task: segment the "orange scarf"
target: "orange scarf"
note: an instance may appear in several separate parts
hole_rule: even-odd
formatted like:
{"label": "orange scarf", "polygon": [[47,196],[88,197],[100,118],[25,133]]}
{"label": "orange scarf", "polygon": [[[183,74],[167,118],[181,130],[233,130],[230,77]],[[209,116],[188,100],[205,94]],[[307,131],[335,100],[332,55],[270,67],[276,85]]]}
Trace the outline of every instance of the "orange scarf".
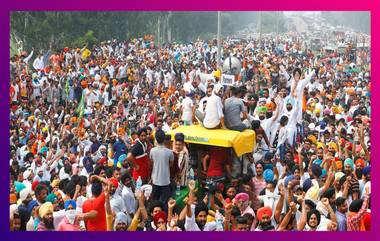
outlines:
{"label": "orange scarf", "polygon": [[[354,231],[366,231],[365,225],[364,218],[361,218],[360,222],[359,220],[359,230],[351,230]],[[358,213],[356,212],[349,212],[348,214],[348,218],[350,219]]]}

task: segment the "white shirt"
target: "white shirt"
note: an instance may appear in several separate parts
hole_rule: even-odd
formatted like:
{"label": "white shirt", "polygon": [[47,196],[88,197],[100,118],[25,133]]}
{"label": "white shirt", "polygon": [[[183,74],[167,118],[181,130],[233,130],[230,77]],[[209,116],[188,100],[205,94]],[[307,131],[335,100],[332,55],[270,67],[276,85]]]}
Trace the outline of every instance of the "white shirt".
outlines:
{"label": "white shirt", "polygon": [[137,202],[135,198],[134,194],[131,188],[124,186],[122,190],[122,200],[124,201],[124,205],[128,214],[133,213],[135,213],[137,206]]}
{"label": "white shirt", "polygon": [[[189,218],[187,215],[185,219],[185,224],[184,226],[186,231],[201,231],[201,230],[197,224],[195,218],[195,205],[191,205],[192,213],[192,217]],[[216,229],[216,222],[214,221],[212,222],[207,222],[204,227],[203,231],[212,231]]]}
{"label": "white shirt", "polygon": [[213,128],[217,127],[220,123],[220,119],[224,116],[223,111],[223,107],[222,102],[220,97],[214,94],[207,99],[207,106],[206,104],[204,123],[203,123],[206,128]]}
{"label": "white shirt", "polygon": [[115,213],[121,212],[125,212],[126,210],[125,204],[123,199],[122,198],[122,197],[115,193],[110,200],[111,210]]}
{"label": "white shirt", "polygon": [[44,68],[43,56],[40,56],[38,59],[38,57],[34,60],[33,65],[34,69],[36,70],[40,70]]}
{"label": "white shirt", "polygon": [[190,97],[186,97],[182,102],[181,104],[182,108],[182,120],[185,121],[192,121],[192,112],[193,102]]}

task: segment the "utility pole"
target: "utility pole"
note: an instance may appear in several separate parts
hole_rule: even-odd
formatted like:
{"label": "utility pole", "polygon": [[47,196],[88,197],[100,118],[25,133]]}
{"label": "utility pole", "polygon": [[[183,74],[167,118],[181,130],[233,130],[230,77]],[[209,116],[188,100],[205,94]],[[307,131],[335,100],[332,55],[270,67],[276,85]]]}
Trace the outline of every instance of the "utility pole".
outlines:
{"label": "utility pole", "polygon": [[217,68],[220,69],[221,65],[220,61],[221,59],[221,27],[221,11],[218,11],[217,16]]}
{"label": "utility pole", "polygon": [[259,22],[260,25],[259,26],[260,29],[259,42],[261,48],[262,38],[262,11],[260,11],[259,20],[260,24]]}
{"label": "utility pole", "polygon": [[279,11],[277,11],[276,14],[276,45],[278,45],[279,31]]}

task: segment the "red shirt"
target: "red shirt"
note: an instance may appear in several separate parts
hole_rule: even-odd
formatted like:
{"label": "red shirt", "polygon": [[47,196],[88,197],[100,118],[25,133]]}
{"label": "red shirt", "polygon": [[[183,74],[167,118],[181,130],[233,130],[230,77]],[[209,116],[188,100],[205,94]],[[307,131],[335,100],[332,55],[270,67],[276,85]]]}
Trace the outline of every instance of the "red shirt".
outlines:
{"label": "red shirt", "polygon": [[87,230],[90,231],[107,231],[106,217],[105,204],[105,196],[103,191],[97,198],[93,199],[86,200],[83,204],[83,213],[86,213],[91,211],[94,210],[98,212],[97,217],[94,219],[87,220],[86,225]]}
{"label": "red shirt", "polygon": [[217,148],[211,148],[210,153],[210,161],[208,169],[207,174],[208,177],[212,177],[223,176],[224,174],[224,169],[226,165],[231,165],[231,161],[230,158],[229,153],[226,148],[221,148],[215,147]]}
{"label": "red shirt", "polygon": [[139,170],[133,169],[132,175],[135,181],[137,180],[140,175],[142,179],[146,179],[149,178],[150,171],[149,168],[149,163],[150,161],[147,152],[147,146],[139,141],[137,140],[136,139],[136,144],[131,148],[131,152],[132,154],[135,158],[134,162],[139,166]]}

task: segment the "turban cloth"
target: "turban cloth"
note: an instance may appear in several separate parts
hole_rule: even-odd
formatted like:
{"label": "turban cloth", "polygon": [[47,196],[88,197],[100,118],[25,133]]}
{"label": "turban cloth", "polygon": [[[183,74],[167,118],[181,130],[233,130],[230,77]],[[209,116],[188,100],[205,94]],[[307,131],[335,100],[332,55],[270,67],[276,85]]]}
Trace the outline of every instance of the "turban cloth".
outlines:
{"label": "turban cloth", "polygon": [[350,169],[354,169],[354,163],[352,159],[348,158],[344,161],[344,166],[348,165],[352,168]]}
{"label": "turban cloth", "polygon": [[52,187],[54,188],[59,186],[60,180],[58,179],[54,179],[51,184]]}
{"label": "turban cloth", "polygon": [[329,147],[334,149],[335,152],[338,151],[338,148],[336,143],[334,142],[330,142],[328,145]]}
{"label": "turban cloth", "polygon": [[363,159],[357,159],[355,163],[355,166],[361,166],[363,168],[365,165],[365,163]]}
{"label": "turban cloth", "polygon": [[57,199],[57,195],[56,195],[53,193],[49,194],[46,198],[46,202],[54,203]]}
{"label": "turban cloth", "polygon": [[20,195],[20,200],[23,201],[26,199],[29,194],[31,194],[31,190],[27,188],[26,188],[22,190],[19,195]]}
{"label": "turban cloth", "polygon": [[259,209],[258,209],[257,213],[257,217],[260,222],[262,221],[263,215],[268,215],[266,216],[271,217],[272,215],[272,211],[270,207],[263,207]]}
{"label": "turban cloth", "polygon": [[34,207],[38,206],[38,204],[36,200],[32,200],[28,203],[27,208],[27,210],[29,214],[31,214],[33,210]]}
{"label": "turban cloth", "polygon": [[339,181],[344,175],[344,173],[342,172],[338,172],[336,173],[335,174],[335,181]]}
{"label": "turban cloth", "polygon": [[305,201],[307,199],[313,201],[315,203],[316,203],[318,199],[319,189],[318,187],[314,186],[310,188],[309,189],[306,193],[305,197]]}
{"label": "turban cloth", "polygon": [[54,209],[53,210],[53,206],[51,202],[46,202],[40,206],[39,211],[39,215],[42,219],[43,218],[50,212],[53,213]]}
{"label": "turban cloth", "polygon": [[338,170],[342,169],[343,165],[342,166],[342,161],[340,160],[338,160],[334,163],[336,163],[336,166]]}
{"label": "turban cloth", "polygon": [[19,193],[24,189],[26,188],[25,184],[24,184],[20,182],[15,181],[14,184],[16,192]]}
{"label": "turban cloth", "polygon": [[285,104],[291,104],[293,107],[295,103],[295,101],[292,97],[288,96],[285,98]]}
{"label": "turban cloth", "polygon": [[310,179],[309,177],[308,179],[307,179],[303,182],[302,187],[303,191],[306,192],[311,188],[312,184],[311,180]]}
{"label": "turban cloth", "polygon": [[119,156],[118,159],[119,162],[123,162],[127,157],[127,155],[125,154],[123,154]]}
{"label": "turban cloth", "polygon": [[118,188],[118,184],[119,186],[118,181],[116,178],[110,178],[109,180],[114,187],[117,188]]}
{"label": "turban cloth", "polygon": [[71,200],[66,200],[64,203],[64,207],[66,211],[71,205],[75,210],[76,208],[76,204],[75,200],[69,199]]}
{"label": "turban cloth", "polygon": [[267,182],[269,182],[273,181],[274,178],[274,174],[272,170],[268,169],[266,169],[263,173],[264,180]]}
{"label": "turban cloth", "polygon": [[267,107],[265,106],[262,106],[258,107],[257,111],[258,109],[258,113],[265,112],[267,112]]}
{"label": "turban cloth", "polygon": [[244,202],[249,200],[249,195],[246,193],[240,193],[235,196],[235,200],[239,201],[240,200],[244,201]]}
{"label": "turban cloth", "polygon": [[37,180],[33,182],[32,185],[32,190],[34,191],[37,186],[38,186],[39,182],[38,180]]}
{"label": "turban cloth", "polygon": [[43,153],[48,152],[48,148],[45,146],[41,148],[40,153]]}
{"label": "turban cloth", "polygon": [[362,174],[366,176],[366,175],[370,174],[370,166],[367,166],[363,168],[362,173]]}
{"label": "turban cloth", "polygon": [[166,223],[167,219],[167,216],[165,212],[163,211],[162,211],[158,212],[158,213],[154,215],[153,219],[154,221],[154,223],[157,227],[157,224],[159,220],[159,219],[163,219]]}
{"label": "turban cloth", "polygon": [[120,212],[116,214],[114,225],[114,229],[116,229],[116,227],[119,223],[123,223],[127,225],[128,226],[129,226],[131,222],[131,218],[129,216],[122,212]]}
{"label": "turban cloth", "polygon": [[295,177],[293,176],[295,175],[290,175],[286,177],[284,181],[285,188],[287,188],[287,187],[289,183],[289,182],[293,181]]}
{"label": "turban cloth", "polygon": [[10,204],[16,204],[17,202],[17,195],[13,193],[11,193],[10,196]]}

